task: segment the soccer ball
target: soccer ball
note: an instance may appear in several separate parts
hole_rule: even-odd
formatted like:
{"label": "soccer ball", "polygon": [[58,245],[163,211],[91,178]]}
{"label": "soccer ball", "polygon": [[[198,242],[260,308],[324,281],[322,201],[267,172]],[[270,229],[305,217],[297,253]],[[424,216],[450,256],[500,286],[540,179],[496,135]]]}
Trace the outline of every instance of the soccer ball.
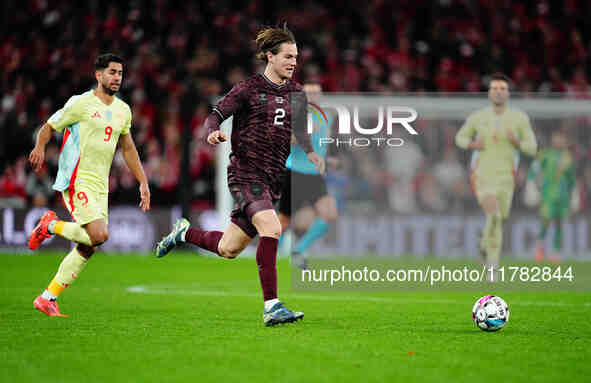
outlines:
{"label": "soccer ball", "polygon": [[481,330],[489,332],[497,331],[503,328],[509,320],[509,309],[507,303],[500,297],[492,295],[488,295],[477,300],[473,307],[472,314],[472,318],[474,322]]}

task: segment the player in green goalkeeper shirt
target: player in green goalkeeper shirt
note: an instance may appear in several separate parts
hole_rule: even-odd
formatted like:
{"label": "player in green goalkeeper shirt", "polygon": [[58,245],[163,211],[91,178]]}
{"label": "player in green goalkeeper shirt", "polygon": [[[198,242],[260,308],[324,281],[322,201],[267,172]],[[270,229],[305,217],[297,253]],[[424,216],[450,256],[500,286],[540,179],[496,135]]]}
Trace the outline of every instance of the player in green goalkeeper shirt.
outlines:
{"label": "player in green goalkeeper shirt", "polygon": [[488,95],[491,102],[490,106],[483,108],[472,113],[458,132],[455,138],[456,143],[460,148],[473,150],[471,165],[471,181],[478,201],[486,216],[486,223],[480,245],[481,252],[485,257],[485,263],[490,267],[498,267],[502,245],[503,223],[509,214],[513,196],[515,177],[520,151],[533,157],[536,153],[537,143],[528,116],[523,112],[507,105],[509,97],[509,80],[505,75],[498,73],[491,76]]}
{"label": "player in green goalkeeper shirt", "polygon": [[544,258],[544,243],[547,231],[551,223],[555,222],[555,230],[553,244],[554,253],[550,259],[554,262],[559,261],[559,252],[562,246],[562,221],[567,218],[569,214],[572,191],[575,185],[575,169],[573,159],[567,148],[567,138],[563,132],[557,131],[552,133],[551,148],[541,151],[529,171],[528,180],[538,180],[541,187],[541,201],[539,213],[541,218],[541,228],[538,242],[536,248],[536,261],[541,262]]}

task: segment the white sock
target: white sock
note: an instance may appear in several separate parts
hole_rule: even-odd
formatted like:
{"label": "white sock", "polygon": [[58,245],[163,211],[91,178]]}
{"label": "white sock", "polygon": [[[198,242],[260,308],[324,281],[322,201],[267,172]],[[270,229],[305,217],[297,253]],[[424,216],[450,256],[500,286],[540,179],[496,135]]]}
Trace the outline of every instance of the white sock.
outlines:
{"label": "white sock", "polygon": [[49,223],[48,228],[49,233],[54,234],[55,234],[54,230],[55,224],[59,221],[55,220],[53,220]]}
{"label": "white sock", "polygon": [[264,309],[265,311],[269,311],[276,303],[280,302],[278,298],[274,298],[276,299],[266,300],[264,303]]}
{"label": "white sock", "polygon": [[41,297],[46,300],[55,300],[58,298],[46,289],[42,294]]}

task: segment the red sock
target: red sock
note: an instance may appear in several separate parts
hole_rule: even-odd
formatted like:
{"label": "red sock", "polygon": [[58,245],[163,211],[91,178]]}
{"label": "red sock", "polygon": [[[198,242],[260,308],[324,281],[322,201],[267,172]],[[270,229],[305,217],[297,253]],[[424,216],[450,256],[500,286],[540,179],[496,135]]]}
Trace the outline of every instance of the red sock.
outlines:
{"label": "red sock", "polygon": [[278,239],[270,237],[260,237],[256,255],[256,260],[258,265],[259,277],[263,293],[264,301],[277,298],[277,281],[276,260],[278,243]]}
{"label": "red sock", "polygon": [[196,245],[202,248],[213,252],[219,255],[218,250],[218,245],[223,233],[219,231],[205,231],[198,229],[190,227],[185,235],[185,241]]}

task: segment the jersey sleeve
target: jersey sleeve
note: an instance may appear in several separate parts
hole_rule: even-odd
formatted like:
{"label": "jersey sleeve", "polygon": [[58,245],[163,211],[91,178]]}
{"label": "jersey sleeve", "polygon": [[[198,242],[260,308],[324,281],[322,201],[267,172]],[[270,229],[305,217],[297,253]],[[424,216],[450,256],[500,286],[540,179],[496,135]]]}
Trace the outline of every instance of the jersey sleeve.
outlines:
{"label": "jersey sleeve", "polygon": [[301,90],[292,93],[291,97],[293,120],[292,133],[301,149],[306,153],[309,153],[314,151],[310,136],[307,132],[308,114],[307,109],[308,103],[306,94]]}
{"label": "jersey sleeve", "polygon": [[528,116],[524,113],[521,118],[517,127],[520,139],[520,150],[526,154],[530,156],[535,156],[537,149],[537,144],[535,136]]}
{"label": "jersey sleeve", "polygon": [[81,104],[79,97],[81,96],[72,96],[66,103],[63,108],[54,113],[48,120],[47,123],[55,130],[59,132],[63,131],[67,127],[77,122],[79,122],[82,115],[82,109]]}
{"label": "jersey sleeve", "polygon": [[129,134],[130,132],[132,120],[132,113],[130,109],[128,107],[127,109],[127,114],[128,116],[123,129],[121,132],[121,135]]}
{"label": "jersey sleeve", "polygon": [[471,114],[457,133],[455,138],[455,142],[457,146],[463,149],[467,149],[472,141],[474,136],[476,133],[476,119],[475,114]]}
{"label": "jersey sleeve", "polygon": [[246,83],[242,82],[235,85],[213,108],[213,113],[216,113],[219,117],[221,121],[223,121],[233,115],[239,110],[241,109],[245,102],[247,97],[247,88]]}

